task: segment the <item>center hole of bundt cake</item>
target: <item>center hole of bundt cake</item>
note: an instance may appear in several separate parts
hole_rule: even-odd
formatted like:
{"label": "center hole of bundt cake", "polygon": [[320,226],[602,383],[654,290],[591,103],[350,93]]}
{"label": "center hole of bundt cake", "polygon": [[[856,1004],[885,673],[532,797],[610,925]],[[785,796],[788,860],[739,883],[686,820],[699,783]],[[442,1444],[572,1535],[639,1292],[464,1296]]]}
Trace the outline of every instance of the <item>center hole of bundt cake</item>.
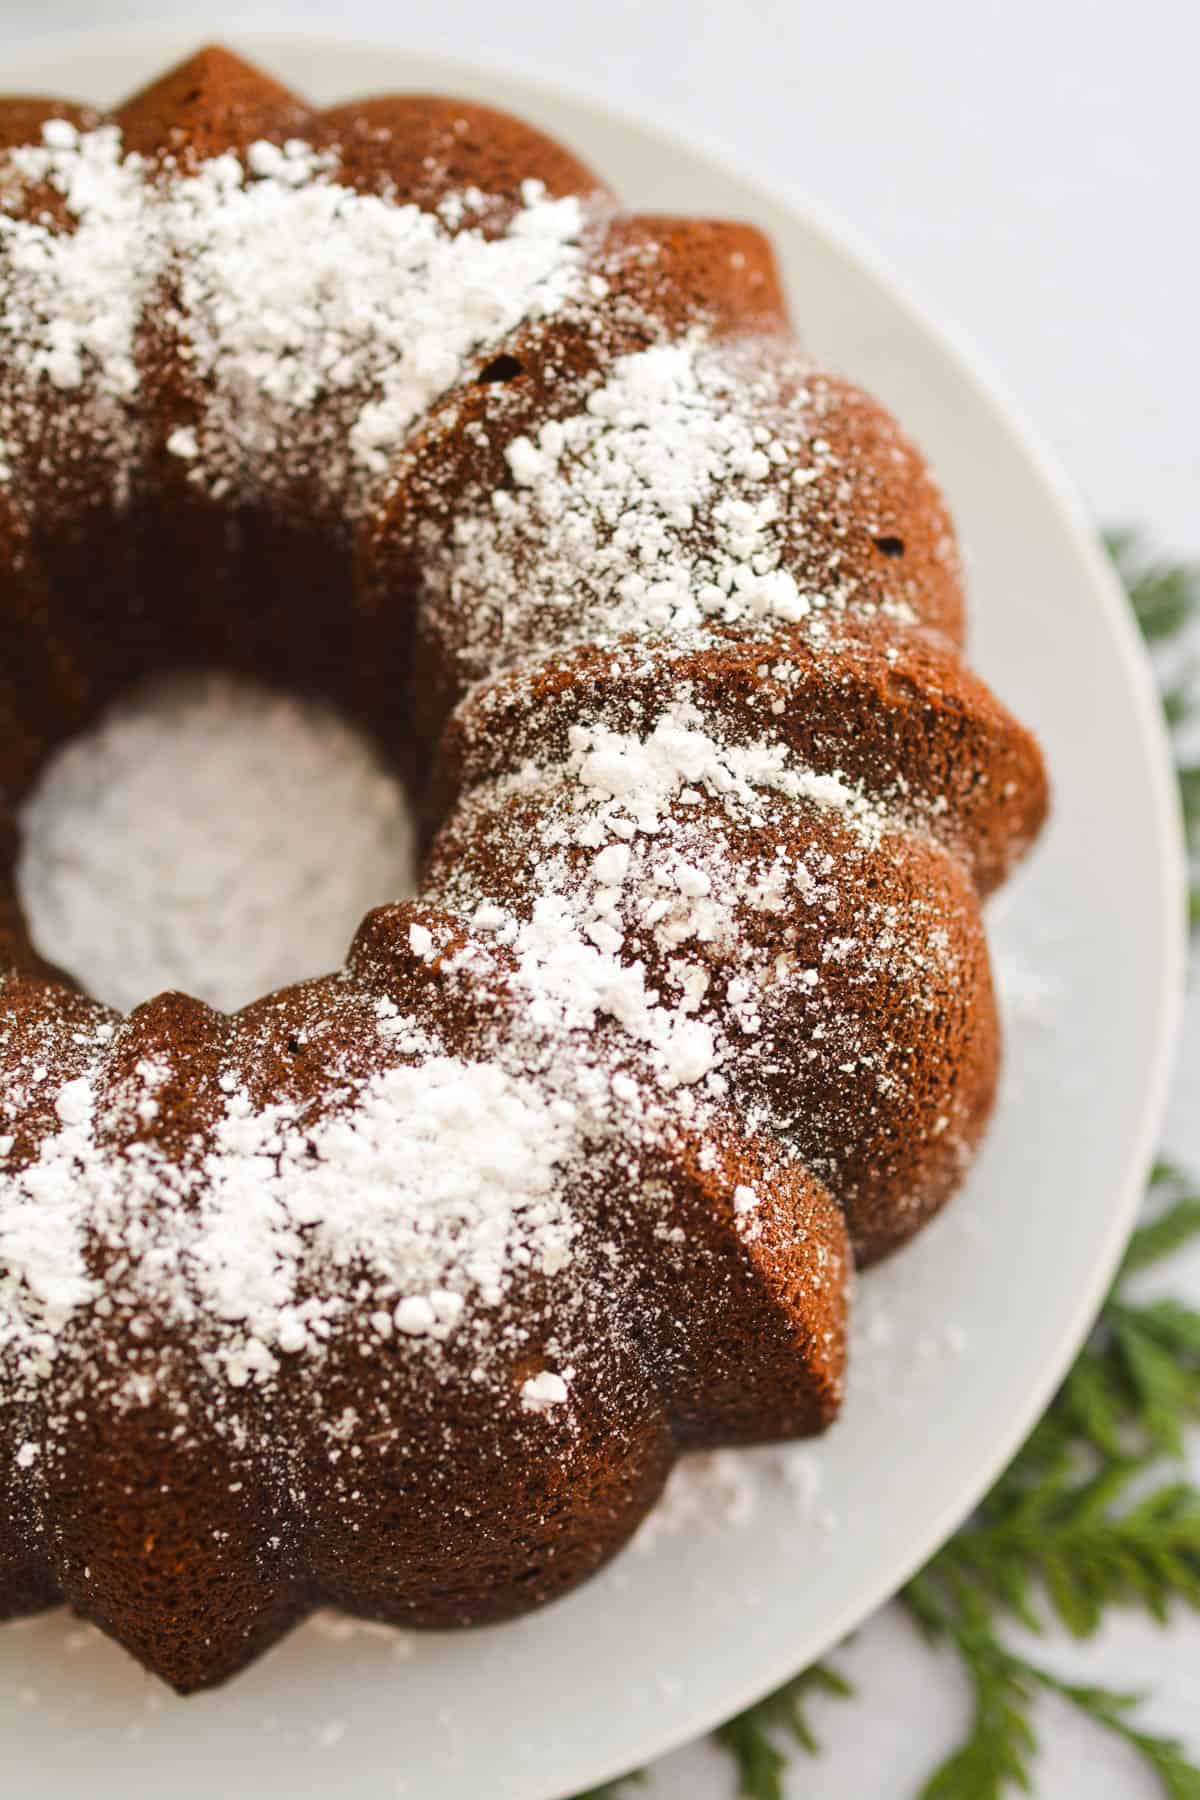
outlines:
{"label": "center hole of bundt cake", "polygon": [[22,807],[18,889],[37,949],[102,1001],[125,1011],[158,992],[176,987],[229,1011],[276,987],[338,967],[365,911],[415,892],[415,830],[401,784],[360,733],[324,706],[223,676],[155,680],[112,708],[93,728],[64,745],[50,761]]}

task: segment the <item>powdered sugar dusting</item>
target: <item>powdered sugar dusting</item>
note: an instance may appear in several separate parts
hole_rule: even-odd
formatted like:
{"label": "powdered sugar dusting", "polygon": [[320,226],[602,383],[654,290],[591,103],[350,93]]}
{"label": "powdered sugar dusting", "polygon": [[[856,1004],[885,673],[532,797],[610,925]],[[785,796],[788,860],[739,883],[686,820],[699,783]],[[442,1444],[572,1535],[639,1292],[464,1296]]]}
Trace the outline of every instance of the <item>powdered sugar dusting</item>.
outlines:
{"label": "powdered sugar dusting", "polygon": [[30,1372],[54,1359],[57,1336],[75,1310],[99,1299],[99,1288],[85,1273],[84,1248],[89,1237],[129,1252],[133,1263],[123,1283],[125,1302],[202,1330],[205,1317],[221,1322],[216,1361],[234,1387],[271,1376],[280,1356],[318,1347],[351,1304],[342,1283],[320,1273],[355,1266],[371,1270],[370,1333],[447,1340],[461,1327],[466,1309],[494,1309],[502,1303],[519,1246],[521,1266],[554,1275],[567,1261],[575,1228],[556,1191],[555,1168],[571,1151],[572,1111],[494,1067],[433,1054],[420,1064],[388,1067],[366,1082],[347,1105],[298,1129],[299,1111],[287,1102],[256,1109],[234,1085],[201,1158],[204,1178],[191,1209],[177,1205],[188,1179],[177,1164],[145,1144],[123,1153],[108,1138],[130,1097],[110,1094],[99,1104],[86,1078],[62,1087],[54,1100],[64,1128],[43,1143],[38,1160],[9,1177],[0,1236],[0,1342],[19,1340]]}
{"label": "powdered sugar dusting", "polygon": [[619,828],[622,817],[631,820],[639,830],[654,833],[662,826],[682,790],[699,789],[719,797],[729,811],[757,812],[763,790],[841,810],[868,841],[877,841],[884,819],[883,810],[837,775],[821,775],[797,766],[782,744],[762,741],[740,744],[720,740],[694,705],[684,701],[665,704],[651,732],[643,739],[619,733],[602,724],[573,727],[567,769],[575,774],[586,797],[599,799],[599,824]]}
{"label": "powdered sugar dusting", "polygon": [[[643,1049],[657,1085],[689,1104],[731,1097],[773,1131],[787,1133],[786,1115],[774,1114],[762,1091],[750,1101],[757,1074],[821,1053],[850,1075],[860,1068],[878,1095],[903,1084],[902,1058],[860,1032],[852,982],[894,983],[912,1008],[936,1004],[919,990],[944,992],[956,982],[956,949],[938,907],[922,894],[882,908],[872,892],[872,865],[888,838],[902,842],[907,815],[841,778],[808,770],[777,740],[735,741],[684,694],[663,702],[651,731],[640,736],[599,722],[570,728],[566,755],[531,760],[507,775],[478,783],[459,803],[443,860],[435,850],[427,889],[514,953],[532,1020],[549,1028],[591,1029],[611,1018]],[[520,825],[516,893],[505,892],[503,839],[531,814],[540,822],[527,853]],[[825,923],[847,907],[845,892],[865,885],[852,935]],[[477,860],[458,849],[481,842]]]}
{"label": "powdered sugar dusting", "polygon": [[[809,488],[836,472],[830,448],[809,416],[813,403],[797,355],[714,342],[696,330],[681,341],[653,346],[615,360],[603,383],[580,390],[580,410],[512,440],[505,451],[512,486],[467,497],[456,506],[448,535],[426,526],[420,542],[426,616],[454,648],[467,679],[565,643],[591,641],[625,631],[685,631],[699,626],[762,627],[772,622],[792,626],[856,598],[854,583],[839,574],[833,557],[815,584],[800,585],[787,556]],[[517,599],[498,601],[513,568],[521,574]]]}
{"label": "powdered sugar dusting", "polygon": [[[167,448],[188,465],[190,479],[215,491],[269,485],[271,470],[301,455],[302,421],[332,407],[342,429],[322,431],[325,477],[353,505],[370,477],[383,473],[424,407],[456,382],[469,360],[520,322],[562,307],[578,275],[583,214],[577,198],[550,199],[534,180],[506,230],[489,237],[476,225],[452,233],[437,214],[338,184],[336,156],[300,142],[252,144],[245,162],[228,152],[166,182],[136,153],[125,154],[115,125],[80,133],[65,120],[51,120],[40,145],[10,150],[0,162],[0,325],[8,383],[0,415],[0,442],[11,469],[40,435],[31,418],[40,381],[89,400],[93,411],[76,414],[96,440],[129,455],[130,426],[123,408],[140,390],[137,333],[149,315],[184,345],[198,414],[170,431]],[[60,196],[65,223],[20,215],[24,195],[45,185]]]}
{"label": "powdered sugar dusting", "polygon": [[237,449],[244,458],[279,456],[301,415],[330,395],[349,394],[354,406],[347,440],[353,460],[365,474],[383,474],[416,419],[435,397],[455,384],[467,360],[518,324],[562,307],[577,271],[582,214],[577,198],[549,201],[537,183],[529,184],[525,204],[504,236],[488,239],[476,228],[450,235],[435,214],[341,187],[332,178],[333,162],[293,145],[283,157],[252,158],[253,181],[245,182],[236,157],[219,158],[170,190],[161,224],[167,260],[179,263],[182,318],[197,372],[212,387],[199,454],[212,468]]}
{"label": "powdered sugar dusting", "polygon": [[43,374],[59,390],[78,390],[87,383],[107,401],[129,400],[140,384],[135,355],[145,197],[143,169],[139,159],[123,157],[118,129],[107,125],[82,136],[65,120],[52,120],[43,128],[44,147],[15,147],[0,164],[0,189],[7,206],[15,204],[21,187],[47,183],[60,194],[73,230],[55,230],[48,222],[0,213],[0,263],[5,303],[2,316],[6,368],[20,370],[34,381]]}
{"label": "powdered sugar dusting", "polygon": [[0,1287],[0,1348],[20,1333],[27,1362],[34,1368],[46,1368],[56,1353],[56,1337],[76,1309],[98,1298],[98,1288],[87,1272],[84,1257],[84,1211],[80,1204],[78,1173],[92,1157],[92,1093],[85,1082],[83,1095],[72,1095],[71,1121],[43,1143],[37,1162],[15,1179],[4,1176],[4,1208],[0,1223],[0,1264],[5,1272]]}
{"label": "powdered sugar dusting", "polygon": [[188,683],[163,682],[122,704],[89,734],[62,749],[23,808],[19,890],[45,956],[79,976],[97,997],[123,1011],[172,986],[231,1009],[287,982],[339,966],[360,919],[370,906],[408,897],[415,888],[413,825],[400,787],[357,733],[319,706],[217,677]]}
{"label": "powdered sugar dusting", "polygon": [[[300,1272],[307,1262],[340,1266],[361,1260],[376,1272],[375,1295],[395,1296],[391,1323],[406,1335],[445,1339],[458,1327],[467,1294],[485,1308],[499,1307],[510,1275],[508,1263],[517,1240],[530,1265],[553,1275],[567,1260],[574,1227],[555,1189],[555,1169],[570,1151],[573,1113],[494,1067],[435,1055],[417,1067],[400,1065],[370,1079],[348,1113],[320,1123],[298,1142],[286,1107],[257,1112],[235,1099],[217,1131],[197,1223],[183,1255],[196,1270],[198,1293],[220,1317],[241,1325],[248,1337],[298,1351],[336,1303],[323,1293],[300,1299]],[[372,1326],[381,1337],[390,1331],[378,1312]],[[274,1172],[264,1180],[263,1157],[274,1158]]]}

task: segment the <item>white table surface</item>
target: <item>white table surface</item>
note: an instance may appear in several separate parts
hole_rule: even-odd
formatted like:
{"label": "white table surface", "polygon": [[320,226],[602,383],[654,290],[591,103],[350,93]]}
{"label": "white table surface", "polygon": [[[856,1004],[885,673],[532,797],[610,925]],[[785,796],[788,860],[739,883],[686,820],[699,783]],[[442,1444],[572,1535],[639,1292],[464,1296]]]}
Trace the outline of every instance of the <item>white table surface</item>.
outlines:
{"label": "white table surface", "polygon": [[[1165,547],[1200,557],[1200,357],[1195,105],[1200,11],[1177,0],[1146,0],[1134,10],[1110,0],[906,0],[861,0],[854,6],[808,0],[447,0],[411,13],[391,0],[220,0],[173,6],[163,0],[3,0],[0,47],[59,30],[199,19],[198,37],[302,30],[373,34],[477,56],[491,52],[626,108],[721,139],[867,234],[903,275],[969,332],[994,371],[1073,474],[1100,519],[1143,522]],[[864,1627],[841,1661],[863,1691],[858,1703],[813,1707],[827,1753],[820,1763],[796,1762],[787,1793],[829,1800],[903,1800],[963,1727],[966,1697],[954,1670],[930,1661],[895,1608]],[[1200,1620],[1179,1618],[1167,1632],[1124,1618],[1083,1649],[1050,1632],[1038,1648],[1058,1668],[1111,1686],[1151,1690],[1146,1721],[1181,1736],[1200,1761]],[[1049,1704],[1038,1715],[1043,1748],[1036,1793],[1057,1800],[1148,1800],[1160,1791],[1121,1751]],[[1200,1170],[1200,993],[1193,993],[1164,1148]],[[654,1771],[646,1800],[716,1800],[732,1792],[726,1763],[705,1745],[671,1756]],[[1200,1251],[1171,1275],[1200,1301]]]}

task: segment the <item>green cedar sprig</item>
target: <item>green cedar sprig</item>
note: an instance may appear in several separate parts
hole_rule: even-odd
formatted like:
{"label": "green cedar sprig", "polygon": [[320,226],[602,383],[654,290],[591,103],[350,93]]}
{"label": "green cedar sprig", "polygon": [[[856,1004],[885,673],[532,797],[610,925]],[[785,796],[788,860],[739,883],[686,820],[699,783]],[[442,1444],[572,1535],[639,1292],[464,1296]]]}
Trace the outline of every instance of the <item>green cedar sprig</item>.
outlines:
{"label": "green cedar sprig", "polygon": [[1030,1717],[1039,1692],[1055,1695],[1100,1728],[1122,1739],[1157,1777],[1168,1800],[1200,1800],[1200,1774],[1174,1740],[1140,1730],[1127,1716],[1140,1702],[1137,1696],[1070,1682],[1002,1645],[988,1628],[976,1629],[959,1624],[950,1636],[971,1685],[974,1718],[969,1736],[924,1785],[918,1800],[992,1800],[1012,1789],[1031,1792],[1038,1744]]}
{"label": "green cedar sprig", "polygon": [[1151,1181],[1154,1216],[1135,1233],[1098,1321],[1044,1418],[977,1512],[904,1590],[903,1599],[926,1639],[957,1654],[971,1685],[974,1706],[968,1737],[922,1789],[921,1800],[996,1800],[1015,1789],[1028,1790],[1036,1747],[1032,1708],[1038,1692],[1050,1692],[1132,1747],[1173,1800],[1200,1800],[1200,1774],[1175,1742],[1141,1731],[1128,1716],[1137,1698],[1068,1681],[1001,1640],[997,1628],[1014,1623],[1037,1633],[1047,1612],[1079,1638],[1092,1634],[1110,1607],[1137,1605],[1162,1622],[1174,1601],[1200,1608],[1200,1489],[1172,1477],[1153,1479],[1163,1457],[1180,1455],[1185,1428],[1200,1416],[1200,1312],[1174,1300],[1139,1301],[1128,1292],[1132,1278],[1200,1235],[1200,1197],[1178,1170],[1160,1164]]}
{"label": "green cedar sprig", "polygon": [[1156,646],[1177,638],[1200,614],[1200,566],[1162,560],[1151,550],[1143,533],[1132,527],[1113,528],[1104,534],[1104,543],[1127,592],[1138,624],[1148,644]]}
{"label": "green cedar sprig", "polygon": [[715,1731],[715,1741],[734,1758],[744,1791],[750,1795],[782,1795],[781,1777],[789,1759],[780,1746],[780,1739],[789,1738],[810,1756],[819,1753],[820,1745],[807,1719],[806,1702],[815,1691],[837,1698],[849,1698],[855,1690],[843,1674],[825,1662],[818,1661]]}
{"label": "green cedar sprig", "polygon": [[[1158,650],[1175,646],[1188,626],[1200,621],[1200,564],[1169,562],[1156,557],[1139,532],[1125,528],[1107,532],[1104,541],[1128,595],[1137,621],[1150,648]],[[1193,926],[1200,926],[1200,762],[1181,752],[1178,765],[1181,804],[1192,869],[1190,907]],[[1194,664],[1188,663],[1169,671],[1162,685],[1163,705],[1169,727],[1176,736],[1195,721],[1200,705],[1200,688]]]}

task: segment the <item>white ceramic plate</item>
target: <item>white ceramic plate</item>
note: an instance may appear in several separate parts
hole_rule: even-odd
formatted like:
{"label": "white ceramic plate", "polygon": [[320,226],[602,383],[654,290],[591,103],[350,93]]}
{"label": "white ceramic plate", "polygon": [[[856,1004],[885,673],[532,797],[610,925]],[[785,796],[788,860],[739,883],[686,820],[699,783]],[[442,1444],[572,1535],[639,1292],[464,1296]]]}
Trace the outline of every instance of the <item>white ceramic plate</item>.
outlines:
{"label": "white ceramic plate", "polygon": [[[971,555],[975,662],[1045,743],[1056,789],[1055,821],[1033,864],[1004,899],[1000,936],[1020,954],[1002,1105],[966,1195],[916,1246],[865,1282],[859,1298],[868,1323],[842,1423],[800,1463],[803,1483],[779,1479],[777,1460],[758,1454],[751,1521],[735,1522],[726,1506],[627,1555],[583,1590],[534,1618],[474,1633],[413,1638],[310,1624],[224,1690],[180,1703],[118,1651],[62,1614],[0,1629],[0,1750],[8,1793],[41,1796],[285,1797],[322,1790],[347,1799],[550,1800],[619,1772],[701,1732],[826,1649],[894,1590],[966,1513],[1044,1405],[1098,1303],[1132,1217],[1160,1118],[1182,970],[1181,860],[1168,757],[1147,669],[1119,591],[1069,490],[962,351],[846,234],[817,223],[809,203],[778,198],[719,155],[511,75],[385,47],[278,41],[240,46],[318,100],[398,87],[461,92],[522,113],[576,146],[637,206],[749,217],[773,234],[806,340],[889,402],[926,448],[945,483]],[[113,100],[203,40],[199,31],[86,40],[4,57],[3,84]]]}

